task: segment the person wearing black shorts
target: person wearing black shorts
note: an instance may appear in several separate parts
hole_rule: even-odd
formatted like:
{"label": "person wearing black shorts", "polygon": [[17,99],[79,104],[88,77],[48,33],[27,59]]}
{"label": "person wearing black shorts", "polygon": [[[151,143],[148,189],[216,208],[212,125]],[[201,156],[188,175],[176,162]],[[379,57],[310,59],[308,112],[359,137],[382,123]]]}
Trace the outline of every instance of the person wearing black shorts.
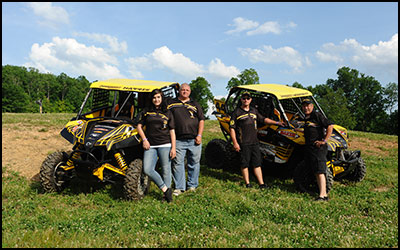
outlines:
{"label": "person wearing black shorts", "polygon": [[[304,99],[302,102],[302,109],[305,115],[304,122],[305,120],[304,133],[305,138],[304,155],[307,166],[312,168],[313,173],[315,174],[319,190],[319,196],[315,199],[318,201],[328,201],[328,198],[326,188],[326,173],[327,169],[326,165],[327,159],[327,146],[326,142],[332,134],[333,128],[333,123],[331,122],[324,116],[321,113],[314,110],[314,105],[310,99]],[[326,134],[324,133],[324,129],[326,129]]]}
{"label": "person wearing black shorts", "polygon": [[283,122],[274,120],[267,118],[260,114],[256,108],[250,106],[252,99],[250,93],[246,91],[242,94],[241,99],[242,105],[233,112],[230,122],[230,134],[235,151],[240,152],[240,165],[242,174],[246,187],[251,187],[249,175],[248,167],[253,167],[254,173],[261,189],[265,189],[266,185],[264,184],[261,167],[262,159],[257,136],[257,123],[262,123],[283,126]]}

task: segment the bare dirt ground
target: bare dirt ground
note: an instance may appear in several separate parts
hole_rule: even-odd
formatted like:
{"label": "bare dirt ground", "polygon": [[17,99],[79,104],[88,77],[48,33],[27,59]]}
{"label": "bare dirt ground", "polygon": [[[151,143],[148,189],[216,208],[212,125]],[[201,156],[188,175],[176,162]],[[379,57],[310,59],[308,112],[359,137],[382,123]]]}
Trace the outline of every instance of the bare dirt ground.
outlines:
{"label": "bare dirt ground", "polygon": [[8,128],[2,128],[2,166],[6,166],[10,170],[19,172],[21,175],[31,179],[36,179],[42,163],[49,153],[59,150],[63,150],[63,151],[72,149],[72,145],[60,135],[61,128],[50,128],[40,133],[37,129],[21,126],[18,129]]}
{"label": "bare dirt ground", "polygon": [[[41,164],[50,152],[51,153],[60,150],[64,151],[72,149],[72,145],[59,134],[62,128],[51,128],[43,130],[32,129],[32,127],[22,126],[19,125],[17,129],[10,127],[2,128],[2,166],[5,166],[7,169],[18,172],[29,179],[33,180],[37,180]],[[350,150],[360,149],[363,155],[379,155],[383,157],[388,155],[387,149],[392,148],[398,148],[398,142],[379,141],[375,141],[363,138],[354,138],[350,138]]]}

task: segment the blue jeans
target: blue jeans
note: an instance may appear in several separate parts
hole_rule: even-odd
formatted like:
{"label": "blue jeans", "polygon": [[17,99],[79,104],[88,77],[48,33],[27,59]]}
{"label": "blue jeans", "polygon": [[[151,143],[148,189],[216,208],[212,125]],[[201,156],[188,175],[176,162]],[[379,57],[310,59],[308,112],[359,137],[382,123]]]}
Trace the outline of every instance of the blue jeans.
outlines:
{"label": "blue jeans", "polygon": [[[151,148],[148,150],[144,150],[143,164],[144,172],[147,175],[152,179],[157,186],[161,189],[165,186],[170,189],[171,183],[171,160],[169,155],[171,147],[161,147],[159,148]],[[162,171],[162,178],[160,175],[155,169],[157,161],[157,155],[159,159]]]}
{"label": "blue jeans", "polygon": [[202,146],[195,143],[195,139],[186,139],[182,140],[176,140],[176,156],[173,161],[172,174],[173,172],[173,179],[175,183],[175,189],[177,189],[185,191],[186,189],[185,168],[184,161],[186,153],[187,153],[188,178],[187,185],[188,188],[194,187],[195,189],[198,185],[198,181],[200,169],[200,162]]}

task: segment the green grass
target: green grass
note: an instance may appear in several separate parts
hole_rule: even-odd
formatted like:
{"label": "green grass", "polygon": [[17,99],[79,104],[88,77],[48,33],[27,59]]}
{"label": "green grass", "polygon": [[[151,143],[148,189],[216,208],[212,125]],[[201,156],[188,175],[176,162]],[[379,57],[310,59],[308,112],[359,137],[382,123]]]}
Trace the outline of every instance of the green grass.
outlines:
{"label": "green grass", "polygon": [[74,113],[45,113],[41,114],[37,113],[2,113],[2,127],[5,128],[9,127],[13,128],[19,124],[23,124],[25,126],[38,127],[36,126],[54,127],[54,126],[62,128],[70,119],[77,115]]}
{"label": "green grass", "polygon": [[[82,188],[70,188],[61,193],[42,194],[39,183],[31,181],[10,170],[10,166],[2,166],[2,247],[230,247],[389,247],[398,247],[398,149],[388,149],[389,156],[381,157],[363,154],[363,158],[367,165],[367,176],[361,183],[336,182],[330,194],[331,201],[324,203],[316,203],[313,196],[296,192],[292,180],[266,176],[265,182],[273,186],[264,193],[255,188],[249,190],[243,187],[240,175],[207,168],[203,154],[198,190],[176,197],[172,203],[161,202],[161,193],[153,182],[149,194],[141,201],[126,201],[122,199],[120,187],[108,185],[104,188],[93,191]],[[217,121],[206,121],[203,143],[203,153],[206,145],[212,138],[223,138],[222,132],[209,132],[210,128],[218,127]],[[58,127],[74,115],[49,115],[48,123]],[[16,123],[23,122],[39,123],[39,118],[34,115],[22,121],[13,114],[3,115],[3,122],[17,119]],[[372,140],[393,140],[386,136],[369,137],[368,133],[351,131],[351,136],[368,138]]]}

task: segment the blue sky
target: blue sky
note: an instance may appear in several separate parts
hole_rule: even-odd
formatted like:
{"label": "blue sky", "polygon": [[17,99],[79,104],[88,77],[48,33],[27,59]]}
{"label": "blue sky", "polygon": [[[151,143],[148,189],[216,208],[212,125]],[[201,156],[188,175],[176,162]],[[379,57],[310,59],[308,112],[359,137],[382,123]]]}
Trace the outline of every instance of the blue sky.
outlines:
{"label": "blue sky", "polygon": [[227,82],[245,69],[254,68],[260,76],[260,83],[292,84],[296,81],[305,86],[324,84],[328,78],[337,79],[337,70],[343,66],[353,68],[378,80],[384,86],[390,82],[398,82],[398,2],[319,3],[315,2],[294,3],[284,2],[219,2],[121,2],[113,3],[67,2],[41,3],[2,2],[2,64],[31,67],[57,75],[63,72],[72,77],[83,75],[90,81],[114,78],[124,78],[184,82],[190,82],[200,76],[204,77],[212,86],[211,90],[215,96],[225,96]]}

